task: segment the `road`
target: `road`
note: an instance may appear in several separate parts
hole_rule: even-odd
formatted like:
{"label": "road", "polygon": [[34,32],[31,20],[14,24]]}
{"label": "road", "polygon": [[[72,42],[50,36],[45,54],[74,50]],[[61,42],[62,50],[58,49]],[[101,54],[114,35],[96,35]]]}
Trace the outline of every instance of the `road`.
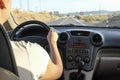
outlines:
{"label": "road", "polygon": [[64,17],[66,18],[62,18],[48,22],[46,23],[49,25],[70,25],[71,24],[76,25],[85,26],[89,25],[90,26],[92,24],[89,24],[81,20],[75,19],[77,18],[69,17]]}

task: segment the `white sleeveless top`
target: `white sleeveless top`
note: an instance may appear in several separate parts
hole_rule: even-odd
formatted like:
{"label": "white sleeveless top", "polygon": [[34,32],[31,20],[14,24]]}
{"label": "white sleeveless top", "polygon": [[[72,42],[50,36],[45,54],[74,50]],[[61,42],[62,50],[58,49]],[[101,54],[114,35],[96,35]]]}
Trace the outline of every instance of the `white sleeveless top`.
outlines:
{"label": "white sleeveless top", "polygon": [[48,54],[41,46],[36,43],[27,42],[29,43],[27,43],[23,41],[17,42],[15,42],[11,41],[11,43],[13,50],[16,62],[19,75],[20,79],[21,80],[40,80],[43,75],[44,74],[45,74],[49,60],[50,58]]}

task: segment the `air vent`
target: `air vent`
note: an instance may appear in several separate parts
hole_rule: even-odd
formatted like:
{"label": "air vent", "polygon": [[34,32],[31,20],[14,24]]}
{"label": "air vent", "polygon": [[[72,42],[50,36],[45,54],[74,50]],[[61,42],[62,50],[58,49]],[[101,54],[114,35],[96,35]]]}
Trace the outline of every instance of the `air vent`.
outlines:
{"label": "air vent", "polygon": [[59,42],[62,43],[66,43],[69,38],[69,35],[68,34],[64,32],[65,33],[61,33],[59,37]]}
{"label": "air vent", "polygon": [[91,39],[92,43],[94,46],[98,46],[102,45],[103,41],[101,35],[97,34],[94,34]]}

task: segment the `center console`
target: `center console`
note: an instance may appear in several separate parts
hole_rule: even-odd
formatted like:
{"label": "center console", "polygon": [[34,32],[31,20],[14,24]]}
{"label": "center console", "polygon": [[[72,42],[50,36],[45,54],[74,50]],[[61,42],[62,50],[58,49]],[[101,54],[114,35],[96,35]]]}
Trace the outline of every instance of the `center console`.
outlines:
{"label": "center console", "polygon": [[84,80],[84,76],[85,76],[82,72],[81,74],[81,70],[89,71],[91,70],[91,66],[92,52],[92,46],[91,44],[89,34],[90,36],[90,32],[77,31],[73,31],[69,33],[71,33],[71,36],[66,45],[66,53],[65,58],[66,56],[65,61],[65,66],[67,70],[75,69],[79,69],[77,70],[79,71],[70,73],[69,79],[72,80]]}
{"label": "center console", "polygon": [[92,60],[96,60],[94,58],[93,52],[94,46],[98,46],[102,44],[102,39],[100,35],[99,34],[95,34],[89,31],[71,31],[67,33],[63,33],[62,35],[64,36],[60,38],[65,40],[63,41],[66,41],[65,46],[66,48],[64,54],[65,52],[64,57],[65,55],[64,60],[65,61],[64,64],[65,70],[68,78],[65,80],[87,80],[85,79],[86,75],[86,74],[83,73],[85,72],[89,72],[93,69],[94,61]]}
{"label": "center console", "polygon": [[[65,64],[66,69],[77,69],[78,68],[78,64],[79,60],[84,61],[85,64],[83,69],[86,71],[89,71],[91,69],[91,65],[92,53],[92,49],[89,37],[90,32],[89,34],[89,32],[83,33],[86,35],[84,36],[79,35],[81,34],[81,32],[77,32],[73,34],[72,34],[66,45],[66,55],[65,62],[66,66]],[[72,31],[71,33],[73,33]]]}

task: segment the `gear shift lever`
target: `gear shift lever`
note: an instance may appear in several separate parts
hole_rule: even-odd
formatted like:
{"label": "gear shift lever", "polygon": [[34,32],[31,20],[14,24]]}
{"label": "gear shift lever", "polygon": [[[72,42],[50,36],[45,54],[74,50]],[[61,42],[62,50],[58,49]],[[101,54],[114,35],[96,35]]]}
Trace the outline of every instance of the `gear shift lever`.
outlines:
{"label": "gear shift lever", "polygon": [[75,60],[76,63],[78,63],[78,72],[74,72],[70,74],[70,80],[84,80],[84,76],[81,72],[85,64],[84,61],[82,61],[80,56],[77,56]]}
{"label": "gear shift lever", "polygon": [[80,80],[81,76],[81,72],[83,68],[85,63],[83,63],[85,62],[80,60],[82,59],[79,59],[78,64],[78,69],[77,76],[77,80]]}

